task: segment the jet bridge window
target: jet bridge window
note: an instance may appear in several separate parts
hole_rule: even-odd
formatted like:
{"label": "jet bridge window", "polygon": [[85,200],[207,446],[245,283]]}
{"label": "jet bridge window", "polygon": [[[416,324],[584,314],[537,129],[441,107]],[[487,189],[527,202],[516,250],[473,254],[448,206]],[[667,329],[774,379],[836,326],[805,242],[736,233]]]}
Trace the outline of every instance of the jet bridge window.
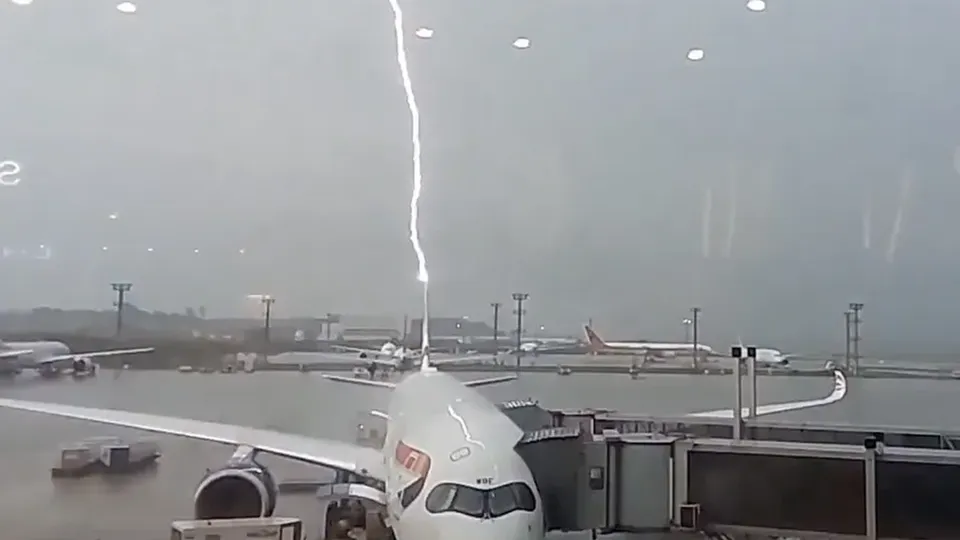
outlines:
{"label": "jet bridge window", "polygon": [[489,489],[480,489],[472,486],[450,483],[439,484],[432,489],[426,500],[426,507],[429,512],[434,513],[455,512],[478,518],[488,517],[493,518],[500,517],[516,511],[523,511],[532,512],[536,510],[536,499],[530,487],[523,482],[515,482]]}

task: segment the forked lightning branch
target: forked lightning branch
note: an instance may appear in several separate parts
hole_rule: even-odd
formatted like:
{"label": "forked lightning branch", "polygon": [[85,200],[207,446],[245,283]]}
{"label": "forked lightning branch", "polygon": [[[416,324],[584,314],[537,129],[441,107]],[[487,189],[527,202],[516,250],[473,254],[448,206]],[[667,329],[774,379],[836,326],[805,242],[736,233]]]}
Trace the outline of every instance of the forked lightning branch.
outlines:
{"label": "forked lightning branch", "polygon": [[2,160],[0,163],[0,186],[7,187],[13,187],[19,185],[21,181],[20,175],[22,168],[20,164],[16,161],[10,160]]}

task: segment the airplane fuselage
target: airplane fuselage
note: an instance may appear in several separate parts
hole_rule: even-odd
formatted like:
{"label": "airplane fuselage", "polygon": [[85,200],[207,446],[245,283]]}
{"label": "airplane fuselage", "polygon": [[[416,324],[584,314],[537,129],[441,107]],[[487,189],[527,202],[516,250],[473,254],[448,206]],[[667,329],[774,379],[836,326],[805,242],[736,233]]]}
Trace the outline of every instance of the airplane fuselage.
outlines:
{"label": "airplane fuselage", "polygon": [[712,349],[708,346],[698,344],[696,348],[691,344],[680,343],[639,342],[604,342],[604,344],[593,348],[596,354],[607,355],[646,355],[667,357],[671,357],[679,355],[692,355],[694,350],[699,350],[701,354],[713,354]]}
{"label": "airplane fuselage", "polygon": [[523,432],[492,403],[448,374],[433,371],[411,373],[395,387],[388,411],[389,420],[384,451],[387,468],[388,519],[398,539],[445,540],[452,538],[467,540],[540,540],[545,534],[541,503],[532,474],[515,448]]}
{"label": "airplane fuselage", "polygon": [[756,348],[756,359],[758,364],[765,365],[785,365],[789,363],[788,357],[781,352],[780,350],[768,348]]}
{"label": "airplane fuselage", "polygon": [[588,347],[593,354],[602,355],[621,355],[672,358],[681,355],[693,356],[696,351],[698,356],[706,355],[711,356],[714,352],[711,347],[699,343],[695,346],[691,343],[645,342],[647,341],[622,342],[604,341],[589,325],[585,325],[584,329],[587,339]]}

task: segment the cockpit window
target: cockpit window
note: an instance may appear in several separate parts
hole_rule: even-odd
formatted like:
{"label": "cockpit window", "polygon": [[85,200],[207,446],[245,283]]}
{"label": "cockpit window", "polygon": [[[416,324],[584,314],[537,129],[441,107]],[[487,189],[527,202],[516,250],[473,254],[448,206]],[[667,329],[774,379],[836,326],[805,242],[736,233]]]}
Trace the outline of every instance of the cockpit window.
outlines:
{"label": "cockpit window", "polygon": [[439,484],[432,489],[426,500],[426,507],[429,512],[434,513],[454,512],[478,518],[494,518],[503,516],[516,511],[532,512],[536,510],[536,500],[530,487],[523,482],[515,482],[488,489],[480,489],[472,486],[450,483]]}
{"label": "cockpit window", "polygon": [[426,501],[427,510],[433,513],[455,512],[478,518],[483,518],[485,509],[485,491],[471,487],[457,484],[446,483],[437,485],[431,492]]}
{"label": "cockpit window", "polygon": [[401,491],[400,502],[402,508],[405,509],[409,507],[422,491],[425,483],[426,477],[421,477]]}
{"label": "cockpit window", "polygon": [[494,488],[488,492],[489,502],[489,510],[492,517],[498,517],[509,513],[515,510],[520,510],[530,512],[534,511],[536,508],[535,498],[531,490],[526,484],[520,482],[516,482]]}

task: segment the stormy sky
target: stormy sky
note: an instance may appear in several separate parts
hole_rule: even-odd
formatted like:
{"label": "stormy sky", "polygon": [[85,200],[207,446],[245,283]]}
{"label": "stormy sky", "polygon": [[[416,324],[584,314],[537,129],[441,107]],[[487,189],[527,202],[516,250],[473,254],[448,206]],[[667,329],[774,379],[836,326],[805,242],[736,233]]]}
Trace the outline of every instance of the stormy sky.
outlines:
{"label": "stormy sky", "polygon": [[[511,291],[530,292],[529,321],[569,334],[589,317],[610,337],[681,338],[689,306],[700,305],[706,337],[783,344],[825,343],[842,348],[843,311],[849,301],[864,302],[864,332],[875,341],[956,343],[959,250],[960,37],[960,3],[937,0],[769,1],[766,13],[750,13],[740,0],[640,1],[636,0],[404,0],[411,71],[422,114],[424,156],[423,238],[431,271],[434,314],[488,317],[490,301],[508,302]],[[249,313],[248,293],[273,293],[279,314],[365,313],[418,315],[416,264],[406,236],[411,179],[409,119],[395,58],[392,14],[387,0],[316,1],[296,0],[144,0],[135,16],[119,14],[111,1],[62,2],[37,0],[27,8],[5,1],[0,4],[0,157],[20,163],[19,185],[0,188],[0,296],[3,306],[109,307],[111,281],[133,281],[132,301],[144,308],[177,311],[202,304],[212,317]],[[704,48],[705,60],[693,64],[684,57],[694,47]],[[429,41],[412,36],[421,25],[436,31]],[[527,51],[510,47],[518,36],[532,40]]]}

